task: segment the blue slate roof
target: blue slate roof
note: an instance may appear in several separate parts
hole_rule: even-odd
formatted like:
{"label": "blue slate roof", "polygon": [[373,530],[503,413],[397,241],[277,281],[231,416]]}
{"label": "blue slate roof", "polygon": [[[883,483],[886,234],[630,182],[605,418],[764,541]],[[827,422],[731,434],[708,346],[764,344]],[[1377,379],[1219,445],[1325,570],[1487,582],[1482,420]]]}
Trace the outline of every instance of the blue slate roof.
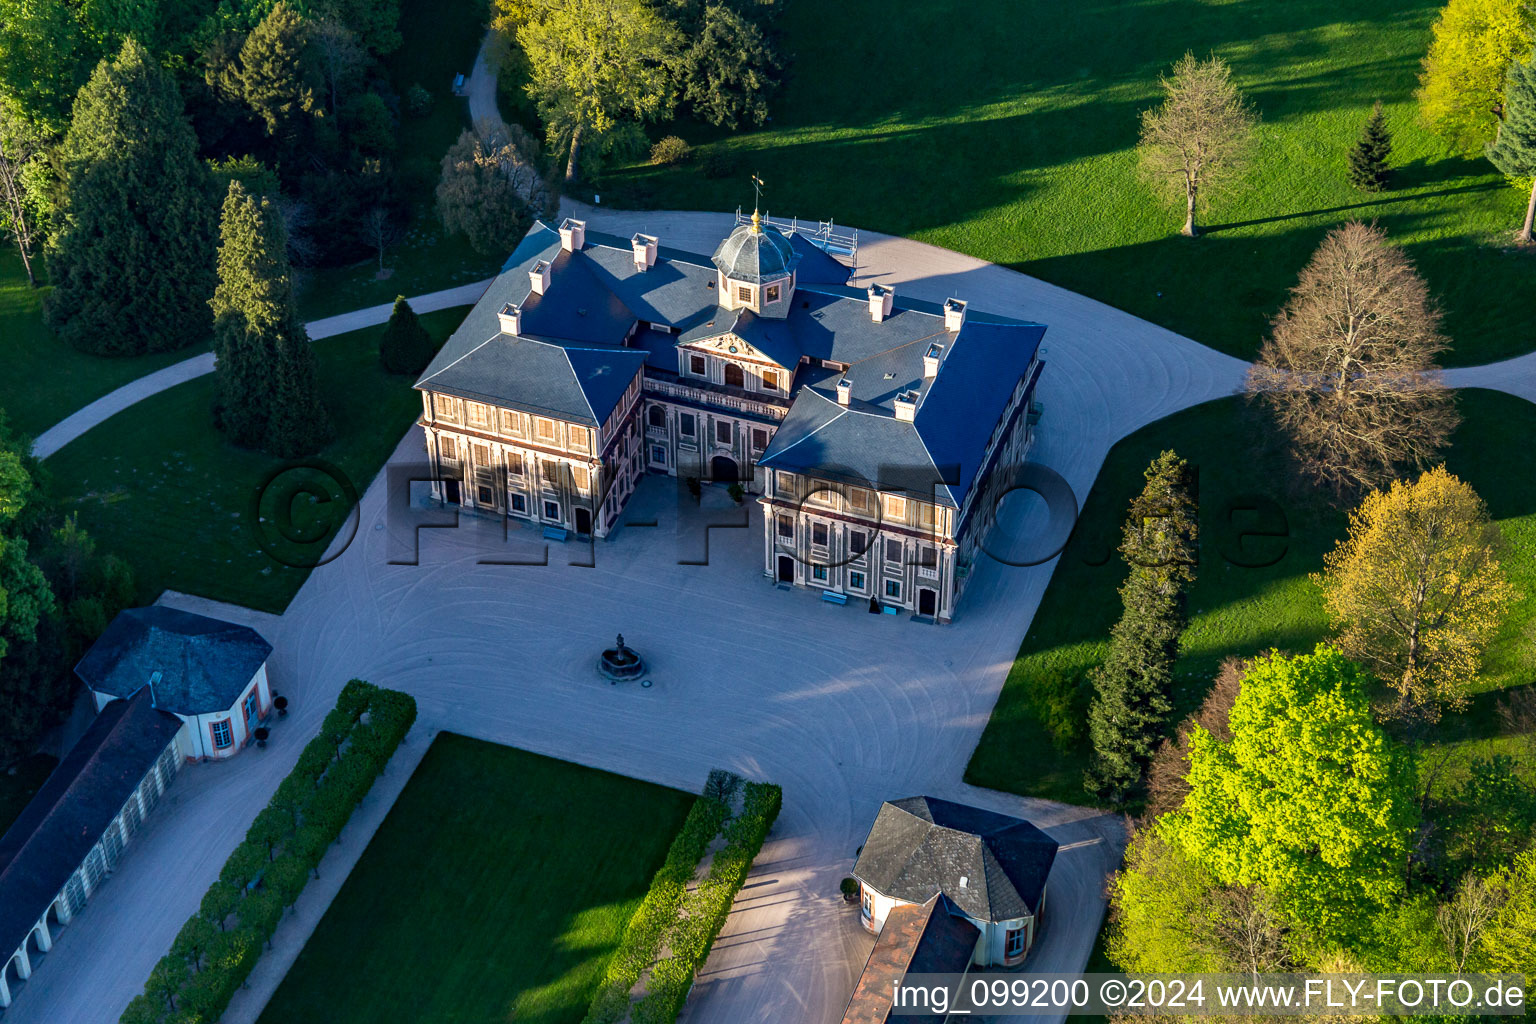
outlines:
{"label": "blue slate roof", "polygon": [[[797,386],[792,407],[760,463],[865,483],[958,507],[979,475],[986,444],[1020,378],[1027,372],[1046,328],[1039,324],[971,311],[958,332],[947,331],[941,305],[896,296],[892,312],[877,323],[870,316],[866,290],[847,286],[848,270],[800,233],[739,226],[712,258],[659,245],[655,265],[638,271],[630,239],[589,231],[580,252],[563,251],[558,231],[536,222],[498,277],[423,374],[416,387],[587,423],[602,423],[640,367],[670,374],[678,372],[678,346],[733,334],[790,372]],[[739,278],[762,271],[763,259],[796,269],[797,286],[783,319],[720,307],[716,271],[723,258]],[[502,335],[497,313],[508,302],[522,309],[518,337]],[[919,396],[915,423],[895,419],[894,399],[906,391]],[[550,263],[550,284],[543,294],[534,294],[528,272],[539,260]],[[943,359],[937,379],[923,378],[923,357],[933,343],[943,347]],[[837,406],[834,383],[841,376],[853,381],[853,405]],[[847,367],[844,371],[822,367],[823,361]]]}
{"label": "blue slate roof", "polygon": [[231,709],[271,652],[273,647],[252,628],[162,606],[123,610],[75,667],[76,674],[94,691],[125,699],[152,681],[156,706],[161,710],[188,716]]}
{"label": "blue slate roof", "polygon": [[180,719],[153,706],[147,689],[127,699],[108,703],[0,840],[0,957],[8,957],[26,938],[29,930],[41,917],[182,726]]}
{"label": "blue slate roof", "polygon": [[772,225],[755,223],[758,214],[754,213],[754,223],[739,225],[721,242],[712,259],[714,266],[729,278],[754,284],[781,279],[789,275],[797,266],[801,255],[787,236]]}

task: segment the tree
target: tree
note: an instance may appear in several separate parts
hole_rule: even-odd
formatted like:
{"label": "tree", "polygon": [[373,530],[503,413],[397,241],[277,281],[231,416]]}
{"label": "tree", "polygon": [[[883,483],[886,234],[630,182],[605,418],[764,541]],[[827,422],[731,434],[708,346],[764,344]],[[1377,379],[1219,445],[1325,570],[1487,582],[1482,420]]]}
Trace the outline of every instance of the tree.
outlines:
{"label": "tree", "polygon": [[1320,586],[1342,650],[1367,665],[1399,693],[1398,713],[1437,718],[1441,709],[1464,707],[1466,688],[1474,677],[1483,651],[1499,627],[1508,605],[1516,596],[1496,554],[1501,537],[1474,489],[1438,466],[1411,483],[1396,481],[1388,491],[1371,492],[1351,517],[1349,534],[1324,560],[1325,572],[1313,578]]}
{"label": "tree", "polygon": [[1326,943],[1348,942],[1367,929],[1371,915],[1401,892],[1409,844],[1418,820],[1413,760],[1371,718],[1365,673],[1336,649],[1321,644],[1313,654],[1290,657],[1275,655],[1251,663],[1230,716],[1232,739],[1223,743],[1196,725],[1190,742],[1190,792],[1181,809],[1160,819],[1168,837],[1226,885],[1259,885],[1286,916]]}
{"label": "tree", "polygon": [[1392,149],[1391,137],[1386,125],[1382,104],[1379,99],[1374,105],[1372,114],[1365,124],[1360,138],[1349,152],[1347,165],[1349,179],[1352,185],[1361,190],[1375,192],[1383,189],[1390,175],[1387,161]]}
{"label": "tree", "polygon": [[435,192],[438,213],[447,231],[464,235],[478,252],[490,254],[508,251],[526,231],[531,219],[526,205],[505,168],[505,161],[518,158],[512,146],[490,147],[473,132],[466,129],[443,158],[441,176]]}
{"label": "tree", "polygon": [[309,44],[317,56],[329,101],[327,111],[334,114],[347,95],[360,79],[366,63],[366,52],[351,29],[334,17],[325,17],[311,23],[308,36]]}
{"label": "tree", "polygon": [[115,355],[170,350],[206,339],[209,323],[207,300],[213,289],[213,214],[206,167],[197,156],[197,141],[182,113],[180,97],[173,82],[135,41],[129,40],[115,59],[102,61],[78,96],[62,153],[64,180],[49,264],[55,287],[44,306],[47,319],[66,341],[86,351]]}
{"label": "tree", "polygon": [[1175,64],[1172,77],[1159,77],[1165,96],[1162,106],[1142,113],[1139,151],[1142,169],[1152,183],[1170,196],[1184,199],[1187,217],[1181,233],[1192,238],[1197,234],[1196,209],[1240,174],[1247,162],[1256,138],[1257,116],[1231,81],[1229,67],[1218,57],[1202,61],[1188,53]]}
{"label": "tree", "polygon": [[1193,581],[1197,555],[1198,522],[1189,466],[1172,451],[1164,451],[1145,471],[1146,486],[1131,504],[1119,550],[1131,570],[1120,590],[1124,611],[1111,636],[1108,657],[1092,674],[1095,691],[1088,718],[1095,756],[1085,781],[1091,791],[1118,801],[1139,782],[1172,712],[1172,669],[1185,623],[1184,590]]}
{"label": "tree", "polygon": [[176,1011],[176,1000],[189,975],[187,964],[181,957],[172,954],[168,954],[159,960],[153,968],[146,984],[147,992],[162,999],[170,1011]]}
{"label": "tree", "polygon": [[230,914],[234,913],[241,898],[240,887],[220,881],[211,886],[205,894],[200,904],[199,915],[222,931]]}
{"label": "tree", "polygon": [[778,86],[781,63],[759,27],[730,6],[722,3],[711,3],[704,7],[699,31],[691,36],[695,40],[683,58],[683,96],[700,118],[714,125],[735,128],[744,120],[760,126],[768,119],[768,101]]}
{"label": "tree", "polygon": [[328,419],[320,402],[313,353],[294,305],[284,226],[271,199],[251,197],[238,181],[231,181],[224,205],[218,261],[219,283],[212,300],[217,381],[215,423],[235,444],[259,448],[284,458],[294,458],[317,450],[329,433]]}
{"label": "tree", "polygon": [[1190,736],[1196,724],[1221,741],[1231,740],[1229,714],[1239,692],[1246,664],[1237,658],[1229,657],[1222,662],[1212,687],[1198,710],[1181,724],[1176,736],[1163,740],[1154,753],[1149,764],[1145,814],[1149,819],[1180,808],[1190,788],[1186,780]]}
{"label": "tree", "polygon": [[1481,935],[1479,946],[1479,965],[1491,970],[1515,973],[1536,974],[1536,845],[1532,845],[1494,880],[1498,890],[1499,909]]}
{"label": "tree", "polygon": [[1327,234],[1277,317],[1246,382],[1247,393],[1267,406],[1285,437],[1300,471],[1310,481],[1342,497],[1391,480],[1402,467],[1428,464],[1444,446],[1458,421],[1451,394],[1440,381],[1436,360],[1448,342],[1439,332],[1440,314],[1408,258],[1376,226],[1352,222]]}
{"label": "tree", "polygon": [[41,238],[34,210],[35,203],[28,195],[27,165],[40,155],[41,137],[24,119],[15,104],[7,97],[0,95],[0,231],[10,234],[17,247],[30,287],[38,286],[32,258]]}
{"label": "tree", "polygon": [[397,296],[391,316],[380,338],[380,360],[387,372],[401,374],[418,374],[425,368],[435,353],[435,342],[422,325],[404,296]]}
{"label": "tree", "polygon": [[1417,95],[1421,118],[1429,128],[1463,152],[1474,153],[1493,137],[1504,112],[1504,87],[1508,68],[1529,50],[1533,41],[1532,22],[1523,0],[1449,0],[1432,29],[1432,39],[1424,61]]}
{"label": "tree", "polygon": [[1483,933],[1492,922],[1500,908],[1501,894],[1498,886],[1474,874],[1468,874],[1458,884],[1451,899],[1437,907],[1436,922],[1456,973],[1463,973]]}
{"label": "tree", "polygon": [[12,100],[25,120],[44,136],[60,133],[69,121],[71,105],[83,80],[85,44],[73,4],[40,0],[0,0],[0,93]]}
{"label": "tree", "polygon": [[399,48],[402,39],[398,26],[399,21],[398,0],[312,0],[311,8],[319,18],[347,26],[356,34],[361,44],[370,52],[378,56],[387,56]]}
{"label": "tree", "polygon": [[1528,243],[1533,241],[1533,227],[1536,223],[1536,48],[1526,57],[1511,64],[1505,86],[1504,117],[1497,130],[1496,138],[1486,149],[1487,158],[1503,173],[1515,179],[1531,178],[1532,183],[1523,226],[1517,234],[1517,240]]}
{"label": "tree", "polygon": [[644,0],[498,0],[497,28],[513,36],[529,68],[528,93],[537,103],[546,123],[565,125],[569,155],[565,177],[568,182],[576,180],[582,147],[588,135],[608,133],[625,116],[640,120],[669,115],[675,101],[673,74],[680,43],[679,33]]}
{"label": "tree", "polygon": [[219,929],[205,917],[199,914],[191,916],[185,923],[175,939],[171,948],[172,954],[183,958],[194,971],[200,971],[205,957],[213,946]]}
{"label": "tree", "polygon": [[[31,641],[35,638],[40,621],[54,610],[53,595],[41,570],[27,558],[28,544],[22,536],[8,529],[23,512],[32,491],[32,480],[18,453],[0,447],[0,662],[14,643]],[[10,686],[0,687],[0,725],[11,719],[5,692]],[[25,695],[17,693],[13,698],[25,701]]]}
{"label": "tree", "polygon": [[307,25],[301,16],[284,0],[280,0],[246,39],[240,51],[239,76],[242,99],[261,118],[268,134],[291,146],[301,135],[303,120],[313,113],[317,107],[316,92],[321,86],[319,70],[307,45]]}

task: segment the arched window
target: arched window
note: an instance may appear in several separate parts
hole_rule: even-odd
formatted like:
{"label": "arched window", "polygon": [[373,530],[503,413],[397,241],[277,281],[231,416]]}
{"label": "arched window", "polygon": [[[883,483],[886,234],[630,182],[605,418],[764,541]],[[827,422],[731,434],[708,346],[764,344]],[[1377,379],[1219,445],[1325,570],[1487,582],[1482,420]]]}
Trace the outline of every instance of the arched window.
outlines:
{"label": "arched window", "polygon": [[657,405],[652,405],[648,411],[648,421],[651,426],[656,427],[664,427],[666,423],[666,413],[664,407]]}
{"label": "arched window", "polygon": [[724,382],[727,386],[744,387],[744,374],[743,370],[738,364],[727,363],[724,370]]}

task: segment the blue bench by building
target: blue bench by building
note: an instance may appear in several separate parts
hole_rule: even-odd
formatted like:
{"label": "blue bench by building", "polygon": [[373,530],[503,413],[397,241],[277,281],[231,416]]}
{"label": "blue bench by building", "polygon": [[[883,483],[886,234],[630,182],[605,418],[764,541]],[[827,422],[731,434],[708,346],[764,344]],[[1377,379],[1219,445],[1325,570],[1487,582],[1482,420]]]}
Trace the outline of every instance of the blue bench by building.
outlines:
{"label": "blue bench by building", "polygon": [[821,600],[826,602],[833,603],[840,605],[846,605],[847,601],[846,595],[830,590],[822,590]]}
{"label": "blue bench by building", "polygon": [[569,531],[561,527],[551,525],[543,527],[543,537],[547,540],[552,540],[561,542],[565,542],[569,536]]}

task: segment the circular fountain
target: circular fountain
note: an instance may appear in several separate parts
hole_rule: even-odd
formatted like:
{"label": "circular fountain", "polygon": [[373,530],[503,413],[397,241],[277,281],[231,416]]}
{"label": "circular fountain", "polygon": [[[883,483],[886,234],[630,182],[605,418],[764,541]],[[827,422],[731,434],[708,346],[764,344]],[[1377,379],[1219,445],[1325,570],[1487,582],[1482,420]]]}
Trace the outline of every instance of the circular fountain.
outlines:
{"label": "circular fountain", "polygon": [[644,661],[634,650],[626,646],[623,636],[619,634],[616,639],[616,646],[602,652],[598,665],[600,673],[612,683],[638,680],[645,674],[646,668]]}

